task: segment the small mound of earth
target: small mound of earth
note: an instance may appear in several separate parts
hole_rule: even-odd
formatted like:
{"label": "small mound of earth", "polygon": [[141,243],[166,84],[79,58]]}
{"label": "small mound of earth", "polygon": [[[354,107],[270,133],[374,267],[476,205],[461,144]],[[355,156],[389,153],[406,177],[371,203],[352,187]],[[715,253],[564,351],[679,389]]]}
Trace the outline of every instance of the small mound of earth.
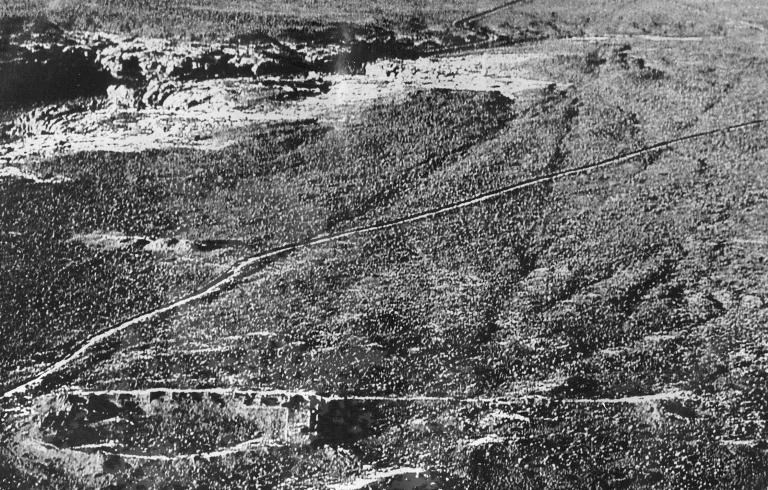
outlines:
{"label": "small mound of earth", "polygon": [[5,179],[24,180],[42,184],[56,184],[68,181],[67,177],[57,176],[46,176],[42,177],[13,166],[6,166],[4,167],[0,167],[0,179]]}
{"label": "small mound of earth", "polygon": [[83,234],[74,236],[71,240],[82,243],[87,246],[103,250],[114,250],[123,249],[142,250],[148,252],[172,255],[188,255],[194,252],[206,250],[205,246],[189,240],[174,238],[167,238],[151,239],[146,237],[136,236],[129,236],[112,233],[105,233],[93,232],[95,233]]}

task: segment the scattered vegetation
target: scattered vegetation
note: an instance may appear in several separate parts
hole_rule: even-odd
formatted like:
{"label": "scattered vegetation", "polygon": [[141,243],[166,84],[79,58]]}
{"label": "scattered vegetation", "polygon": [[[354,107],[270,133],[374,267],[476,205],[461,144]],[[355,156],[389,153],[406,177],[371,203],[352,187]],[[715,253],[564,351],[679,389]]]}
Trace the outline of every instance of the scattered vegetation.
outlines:
{"label": "scattered vegetation", "polygon": [[[126,332],[70,374],[73,384],[92,388],[219,387],[302,389],[338,396],[384,396],[393,400],[336,403],[313,445],[266,449],[238,459],[138,466],[119,474],[127,485],[315,486],[360,473],[365,465],[425,467],[446,488],[758,488],[766,484],[766,279],[763,253],[766,242],[766,134],[759,129],[687,142],[622,165],[551,183],[443,217],[300,251],[273,261],[228,292]],[[514,182],[592,162],[692,132],[756,119],[768,110],[763,81],[768,64],[745,36],[684,44],[638,39],[577,44],[549,40],[536,48],[554,54],[522,66],[532,76],[572,83],[568,90],[550,89],[511,101],[498,95],[429,91],[377,104],[333,128],[314,123],[248,128],[234,146],[217,152],[157,151],[123,155],[88,153],[38,163],[36,172],[68,176],[72,181],[53,185],[0,182],[0,224],[3,381],[8,387],[104,326],[164,302],[206,281],[237,255],[171,261],[139,250],[97,251],[69,241],[74,234],[100,230],[139,235],[234,241],[260,251],[320,234],[409,215]],[[731,36],[739,19],[718,4],[698,17],[693,7],[644,2],[619,10],[602,3],[544,1],[518,6],[482,22],[494,29],[532,29],[558,37],[607,33]],[[150,424],[135,440],[148,445],[216,448],[225,442],[206,407],[196,407],[169,424]],[[235,2],[203,23],[188,5],[167,17],[188,19],[196,34],[255,19],[238,13]],[[134,15],[140,32],[157,30],[161,6]],[[298,29],[312,18],[301,6],[294,19],[268,25],[268,29]],[[452,5],[410,23],[420,29],[465,7]],[[459,399],[507,396],[507,404],[463,403]],[[388,15],[387,6],[376,3],[354,15]],[[343,5],[329,18],[348,22],[351,6]],[[19,482],[28,477],[8,468],[8,481]],[[636,398],[661,393],[679,393],[665,400]],[[49,474],[52,481],[75,485],[68,476]],[[59,13],[86,7],[63,1]],[[443,401],[413,399],[424,396],[446,397]],[[255,428],[244,425],[238,439]]]}
{"label": "scattered vegetation", "polygon": [[471,2],[426,0],[389,2],[380,0],[371,1],[364,4],[350,0],[337,1],[277,0],[222,0],[214,6],[203,0],[188,2],[171,1],[165,2],[148,2],[141,0],[112,0],[95,3],[78,0],[64,0],[53,2],[46,0],[10,0],[0,7],[0,17],[44,15],[66,29],[102,30],[137,34],[145,36],[182,37],[193,40],[224,39],[235,34],[250,34],[257,25],[262,32],[274,35],[287,30],[322,31],[326,25],[334,23],[363,25],[370,24],[409,33],[431,27],[444,28],[456,19],[475,12],[496,6],[492,0],[476,0]]}
{"label": "scattered vegetation", "polygon": [[[740,29],[757,30],[765,26],[759,23],[768,15],[765,5],[748,0],[729,0],[712,4],[685,2],[670,5],[662,0],[624,3],[620,4],[609,0],[578,0],[566,2],[559,0],[542,0],[534,2],[521,2],[513,7],[481,20],[480,25],[501,33],[511,33],[527,30],[540,33],[550,37],[597,36],[612,34],[679,36],[723,36]],[[757,22],[750,27],[750,22]]]}

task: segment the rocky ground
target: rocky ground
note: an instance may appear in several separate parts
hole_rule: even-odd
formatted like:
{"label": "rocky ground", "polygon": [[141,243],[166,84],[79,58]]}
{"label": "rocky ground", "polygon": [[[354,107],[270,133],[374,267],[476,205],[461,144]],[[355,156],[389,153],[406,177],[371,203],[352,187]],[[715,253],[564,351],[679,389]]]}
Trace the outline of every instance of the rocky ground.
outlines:
{"label": "rocky ground", "polygon": [[766,149],[765,8],[755,2],[732,0],[730,8],[709,3],[601,2],[543,0],[496,5],[446,18],[440,27],[410,19],[406,32],[392,22],[348,24],[330,20],[264,34],[236,33],[209,42],[62,28],[41,18],[3,17],[0,74],[3,134],[0,144],[0,391],[0,488],[762,488],[768,483],[766,364],[768,298],[764,254],[767,241]]}
{"label": "rocky ground", "polygon": [[[5,123],[0,162],[10,166],[33,158],[46,158],[57,154],[90,150],[125,151],[172,147],[217,148],[227,143],[213,136],[226,129],[261,122],[340,119],[353,107],[409,89],[497,90],[510,95],[521,90],[546,86],[549,82],[518,79],[509,58],[476,54],[453,58],[428,58],[429,56],[477,45],[507,44],[512,40],[491,34],[479,35],[471,31],[463,36],[438,33],[422,39],[396,38],[394,33],[379,29],[350,27],[341,35],[298,42],[288,39],[282,41],[266,36],[238,36],[228,43],[204,44],[84,32],[64,33],[52,26],[27,26],[26,30],[8,36],[2,70],[9,75],[3,83],[0,100],[17,102],[82,96],[86,99],[39,107]],[[44,80],[31,93],[29,79]],[[92,97],[106,92],[106,97]]]}

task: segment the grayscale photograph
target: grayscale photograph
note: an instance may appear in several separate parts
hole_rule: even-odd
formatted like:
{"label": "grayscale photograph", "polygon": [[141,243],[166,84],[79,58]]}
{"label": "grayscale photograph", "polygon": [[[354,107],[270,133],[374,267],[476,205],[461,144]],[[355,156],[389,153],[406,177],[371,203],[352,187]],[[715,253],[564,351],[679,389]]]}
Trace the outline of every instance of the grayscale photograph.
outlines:
{"label": "grayscale photograph", "polygon": [[0,0],[0,489],[524,490],[529,489],[768,490],[768,0]]}

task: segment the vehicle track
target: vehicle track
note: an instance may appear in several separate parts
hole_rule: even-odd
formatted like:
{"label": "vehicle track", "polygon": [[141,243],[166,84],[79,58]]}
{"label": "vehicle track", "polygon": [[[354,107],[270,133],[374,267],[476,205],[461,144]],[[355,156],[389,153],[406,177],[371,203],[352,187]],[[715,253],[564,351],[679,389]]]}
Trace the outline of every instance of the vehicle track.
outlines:
{"label": "vehicle track", "polygon": [[517,4],[524,2],[526,0],[513,0],[491,9],[454,21],[453,25],[454,27],[468,30],[472,30],[472,24],[482,19],[509,8]]}
{"label": "vehicle track", "polygon": [[170,304],[132,318],[94,336],[75,351],[54,364],[32,379],[2,394],[0,400],[22,395],[41,384],[49,377],[67,367],[104,341],[124,330],[162,316],[190,303],[210,297],[236,284],[237,280],[251,275],[262,268],[265,263],[295,251],[313,246],[326,244],[359,235],[390,229],[417,222],[424,221],[483,203],[526,188],[576,175],[627,162],[646,154],[671,147],[679,143],[688,141],[760,126],[766,123],[768,119],[759,119],[744,123],[687,135],[664,141],[634,151],[570,169],[551,173],[499,188],[450,204],[400,218],[329,234],[323,234],[307,240],[285,245],[238,261],[229,270],[203,286],[196,291]]}
{"label": "vehicle track", "polygon": [[[508,39],[493,39],[486,41],[437,50],[427,53],[428,56],[480,49],[492,49],[522,42],[540,41],[546,37],[533,36],[529,38],[516,41]],[[459,19],[452,23],[455,28],[467,30],[475,30],[473,24],[481,20],[520,4],[529,3],[530,0],[513,0],[491,9]],[[660,41],[702,41],[703,37],[679,37],[669,36],[631,35],[611,35],[588,38],[584,37],[565,37],[561,39],[584,40],[609,40],[616,37],[635,38]],[[767,31],[762,26],[744,21],[733,21],[745,26],[763,32]],[[614,11],[620,11],[627,3],[634,3],[630,0],[619,3],[614,7]],[[689,5],[685,4],[688,8],[693,8]]]}

